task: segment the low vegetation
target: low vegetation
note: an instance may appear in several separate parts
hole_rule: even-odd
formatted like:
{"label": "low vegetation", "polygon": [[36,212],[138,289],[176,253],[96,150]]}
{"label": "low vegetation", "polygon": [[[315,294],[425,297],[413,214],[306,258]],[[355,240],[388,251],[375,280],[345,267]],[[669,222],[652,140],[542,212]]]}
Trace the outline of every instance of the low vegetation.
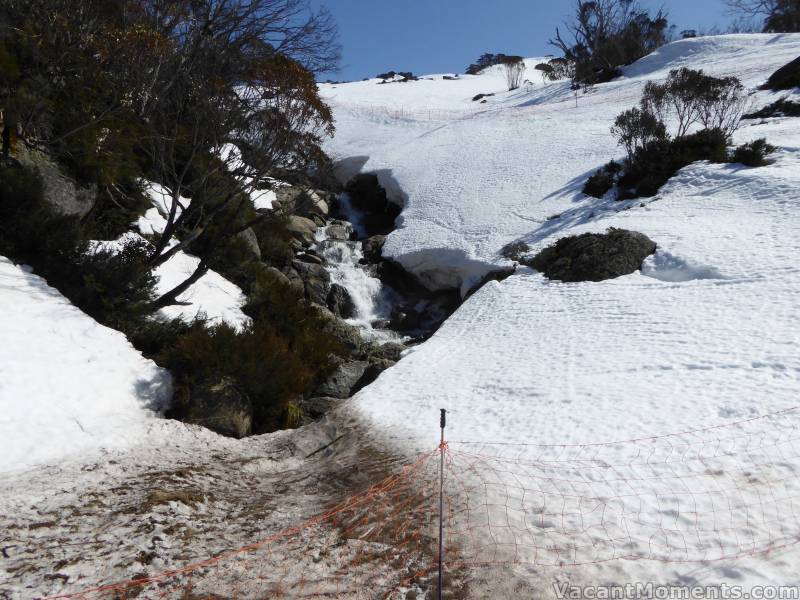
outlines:
{"label": "low vegetation", "polygon": [[[750,166],[762,166],[768,163],[767,155],[775,149],[763,140],[758,140],[729,151],[730,137],[738,126],[747,104],[745,89],[736,77],[719,78],[707,75],[703,71],[683,68],[671,71],[663,83],[647,82],[639,106],[623,112],[616,119],[611,131],[628,155],[621,164],[613,161],[599,170],[588,179],[583,189],[585,194],[600,198],[616,187],[618,200],[652,196],[680,169],[694,162],[702,160],[719,163],[735,162]],[[671,132],[667,127],[666,122],[674,124]]]}

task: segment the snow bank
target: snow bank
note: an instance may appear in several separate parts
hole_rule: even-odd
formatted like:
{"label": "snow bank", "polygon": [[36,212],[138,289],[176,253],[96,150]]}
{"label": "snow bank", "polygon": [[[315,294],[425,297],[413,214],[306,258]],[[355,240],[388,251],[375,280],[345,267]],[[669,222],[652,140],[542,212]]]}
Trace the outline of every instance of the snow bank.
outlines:
{"label": "snow bank", "polygon": [[122,448],[139,442],[149,426],[157,422],[157,414],[171,395],[169,374],[137,352],[122,334],[100,325],[74,307],[41,278],[0,257],[0,330],[4,333],[0,349],[0,472],[20,469],[80,454],[84,457],[102,448]]}

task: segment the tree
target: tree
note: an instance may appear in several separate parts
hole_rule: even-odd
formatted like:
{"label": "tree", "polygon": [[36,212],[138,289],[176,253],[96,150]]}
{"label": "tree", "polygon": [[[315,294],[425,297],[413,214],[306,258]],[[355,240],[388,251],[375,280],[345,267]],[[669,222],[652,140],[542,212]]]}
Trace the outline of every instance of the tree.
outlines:
{"label": "tree", "polygon": [[763,32],[800,32],[800,0],[725,0],[731,12],[745,18],[754,18],[763,19]]}
{"label": "tree", "polygon": [[612,128],[611,132],[625,149],[629,160],[633,158],[636,151],[644,148],[649,144],[655,141],[662,141],[668,139],[665,125],[653,114],[639,108],[635,107],[618,115]]}
{"label": "tree", "polygon": [[549,43],[561,50],[565,59],[575,62],[577,82],[591,84],[610,80],[619,75],[619,67],[633,62],[655,50],[667,41],[668,20],[663,10],[652,16],[633,0],[575,0],[574,14],[565,26],[569,36],[566,40],[557,28],[555,38]]}
{"label": "tree", "polygon": [[519,56],[505,56],[502,62],[504,68],[508,90],[511,91],[518,89],[522,81],[525,71],[525,64],[523,58]]}

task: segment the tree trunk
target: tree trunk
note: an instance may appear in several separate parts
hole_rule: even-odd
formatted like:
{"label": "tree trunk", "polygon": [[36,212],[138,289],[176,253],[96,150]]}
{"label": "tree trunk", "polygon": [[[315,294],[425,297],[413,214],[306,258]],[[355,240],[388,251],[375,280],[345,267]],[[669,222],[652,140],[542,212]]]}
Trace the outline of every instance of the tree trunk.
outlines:
{"label": "tree trunk", "polygon": [[209,271],[209,266],[203,261],[201,261],[194,272],[183,282],[154,301],[151,306],[155,310],[170,306],[182,304],[176,298],[189,289],[195,283]]}

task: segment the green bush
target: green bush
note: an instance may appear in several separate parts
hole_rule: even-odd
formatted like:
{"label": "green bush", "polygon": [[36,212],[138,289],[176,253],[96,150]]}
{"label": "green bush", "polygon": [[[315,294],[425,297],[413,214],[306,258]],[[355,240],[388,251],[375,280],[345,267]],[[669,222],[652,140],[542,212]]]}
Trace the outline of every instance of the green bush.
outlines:
{"label": "green bush", "polygon": [[767,143],[766,139],[762,138],[752,142],[746,143],[735,148],[730,157],[730,162],[739,163],[751,167],[757,167],[771,164],[771,160],[767,159],[767,155],[775,151],[775,147]]}

